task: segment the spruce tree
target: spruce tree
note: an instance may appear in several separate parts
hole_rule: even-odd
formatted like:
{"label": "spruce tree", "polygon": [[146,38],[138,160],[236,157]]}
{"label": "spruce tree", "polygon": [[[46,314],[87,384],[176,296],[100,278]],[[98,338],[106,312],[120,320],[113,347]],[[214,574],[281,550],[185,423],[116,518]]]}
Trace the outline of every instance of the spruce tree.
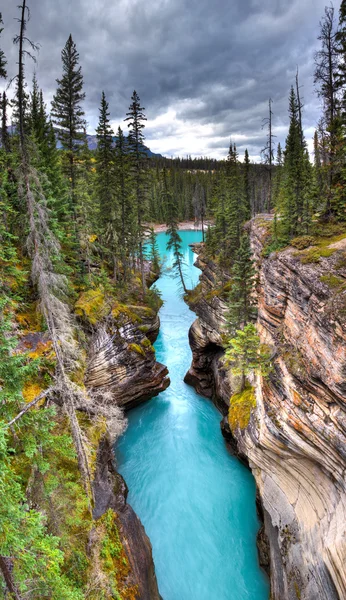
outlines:
{"label": "spruce tree", "polygon": [[227,330],[232,338],[238,329],[243,328],[249,322],[255,318],[257,313],[256,308],[256,304],[253,293],[254,292],[255,276],[256,272],[250,246],[249,237],[247,234],[243,234],[240,241],[240,245],[235,257],[231,273],[232,277],[231,288],[229,295],[229,300],[227,318]]}
{"label": "spruce tree", "polygon": [[284,155],[283,180],[282,189],[279,202],[279,210],[281,217],[280,224],[283,238],[288,239],[302,233],[307,233],[309,229],[311,218],[311,171],[309,158],[304,139],[302,146],[298,107],[295,91],[292,85],[289,101],[289,111],[290,123]]}
{"label": "spruce tree", "polygon": [[145,290],[146,286],[145,281],[143,245],[144,241],[143,220],[146,213],[147,199],[147,172],[145,167],[146,157],[144,149],[144,136],[143,131],[146,119],[143,108],[140,103],[140,98],[135,90],[132,95],[129,110],[126,114],[127,118],[129,131],[128,140],[129,154],[131,159],[134,184],[134,188],[137,217],[137,235],[143,295],[145,295]]}
{"label": "spruce tree", "polygon": [[249,150],[245,149],[244,164],[244,219],[246,220],[250,219],[251,215],[251,195],[250,172],[250,161],[248,151]]}
{"label": "spruce tree", "polygon": [[[7,72],[6,67],[7,63],[4,52],[0,47],[0,78],[6,78],[7,76]],[[1,36],[3,29],[1,26],[3,23],[2,15],[0,11],[0,36]]]}
{"label": "spruce tree", "polygon": [[270,373],[271,367],[271,353],[268,347],[260,342],[260,339],[254,324],[248,323],[243,330],[238,330],[235,336],[231,339],[228,347],[225,353],[225,364],[231,367],[232,374],[241,376],[241,393],[246,387],[246,376],[253,372],[261,373],[264,377]]}
{"label": "spruce tree", "polygon": [[112,257],[113,269],[113,275],[115,282],[117,278],[117,257],[119,245],[119,214],[115,186],[114,159],[113,137],[114,133],[110,125],[110,119],[109,106],[103,91],[102,93],[98,127],[96,130],[97,141],[96,164],[96,171],[97,175],[96,184],[99,207],[99,213],[101,229],[101,239],[103,239],[103,245],[107,247]]}
{"label": "spruce tree", "polygon": [[75,200],[75,191],[77,175],[76,161],[76,157],[81,150],[81,144],[85,137],[84,130],[85,126],[84,111],[82,107],[82,103],[85,97],[83,90],[83,79],[81,67],[79,64],[79,55],[71,35],[70,35],[61,53],[63,69],[63,74],[61,79],[57,79],[58,88],[52,102],[52,116],[53,122],[58,128],[58,137],[61,143],[63,149],[66,153],[67,165],[65,165],[65,169],[70,182],[72,210],[76,211]]}
{"label": "spruce tree", "polygon": [[241,225],[245,220],[244,194],[243,181],[241,175],[236,146],[231,144],[229,150],[227,161],[226,177],[227,187],[226,215],[227,225],[226,239],[227,251],[227,256],[228,260],[233,261],[236,252],[239,246]]}
{"label": "spruce tree", "polygon": [[130,161],[128,151],[128,145],[121,128],[119,127],[117,133],[114,158],[115,166],[115,186],[120,215],[120,254],[122,265],[124,282],[128,277],[130,254],[135,254],[136,248],[135,249],[136,240],[134,222],[136,217],[133,206],[133,188],[131,180]]}
{"label": "spruce tree", "polygon": [[323,105],[323,112],[324,134],[328,156],[328,160],[326,164],[327,182],[326,197],[324,211],[324,215],[327,219],[333,217],[337,212],[334,193],[335,186],[339,184],[340,176],[340,166],[337,164],[343,162],[343,158],[338,156],[338,141],[342,135],[340,131],[341,121],[339,117],[338,102],[338,98],[337,94],[342,78],[342,71],[338,71],[340,61],[342,69],[342,61],[339,60],[338,49],[342,48],[342,42],[338,45],[339,32],[336,26],[335,19],[335,12],[333,6],[325,7],[325,13],[324,17],[320,23],[320,34],[318,38],[321,43],[321,47],[319,51],[315,53],[315,66],[314,81],[316,85],[318,96],[322,99]]}
{"label": "spruce tree", "polygon": [[10,152],[10,138],[8,130],[7,115],[8,102],[5,90],[1,97],[1,107],[0,105],[1,113],[1,143],[2,147],[6,152]]}
{"label": "spruce tree", "polygon": [[173,271],[175,272],[181,283],[184,293],[188,293],[184,278],[183,269],[184,265],[183,260],[183,255],[181,250],[182,240],[179,234],[179,224],[177,206],[173,199],[168,186],[166,170],[165,168],[163,171],[163,195],[166,199],[167,205],[167,234],[169,237],[167,244],[167,250],[172,250],[174,258],[172,266]]}

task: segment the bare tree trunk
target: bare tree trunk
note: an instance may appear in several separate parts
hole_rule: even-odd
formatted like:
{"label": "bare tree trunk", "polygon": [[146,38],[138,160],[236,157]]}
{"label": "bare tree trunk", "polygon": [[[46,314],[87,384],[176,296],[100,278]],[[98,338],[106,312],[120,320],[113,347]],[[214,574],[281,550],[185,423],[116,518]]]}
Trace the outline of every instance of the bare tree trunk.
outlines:
{"label": "bare tree trunk", "polygon": [[14,600],[22,600],[22,596],[18,592],[13,579],[11,565],[11,560],[12,559],[0,556],[0,569],[2,573],[7,587],[9,592]]}

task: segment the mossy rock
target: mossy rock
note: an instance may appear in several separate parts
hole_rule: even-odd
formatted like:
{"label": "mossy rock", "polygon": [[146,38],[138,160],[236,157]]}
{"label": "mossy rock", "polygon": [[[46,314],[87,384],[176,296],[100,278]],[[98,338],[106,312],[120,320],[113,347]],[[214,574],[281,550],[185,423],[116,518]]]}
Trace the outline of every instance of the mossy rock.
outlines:
{"label": "mossy rock", "polygon": [[104,292],[99,288],[92,289],[82,292],[75,304],[75,310],[76,314],[87,321],[92,325],[94,325],[107,315],[109,311],[108,305],[106,304]]}
{"label": "mossy rock", "polygon": [[245,389],[239,393],[233,395],[230,400],[230,405],[228,415],[228,420],[231,430],[234,431],[239,427],[241,429],[245,429],[250,422],[251,412],[256,406],[256,399],[254,389],[251,385],[247,384],[246,385]]}
{"label": "mossy rock", "polygon": [[314,236],[305,235],[293,239],[291,240],[290,245],[299,250],[302,250],[307,248],[313,245],[314,243]]}
{"label": "mossy rock", "polygon": [[139,355],[140,355],[145,358],[146,357],[146,353],[142,346],[138,344],[134,343],[130,343],[128,347],[130,351],[137,353]]}
{"label": "mossy rock", "polygon": [[144,337],[141,342],[141,346],[146,349],[150,352],[154,353],[155,351],[155,350],[149,339],[146,337]]}
{"label": "mossy rock", "polygon": [[346,284],[345,279],[342,278],[332,274],[328,274],[320,277],[320,281],[325,284],[330,288],[334,290],[339,290],[345,286]]}
{"label": "mossy rock", "polygon": [[302,264],[318,263],[322,257],[325,258],[329,258],[336,251],[335,249],[319,247],[314,246],[303,255],[302,254],[301,260]]}

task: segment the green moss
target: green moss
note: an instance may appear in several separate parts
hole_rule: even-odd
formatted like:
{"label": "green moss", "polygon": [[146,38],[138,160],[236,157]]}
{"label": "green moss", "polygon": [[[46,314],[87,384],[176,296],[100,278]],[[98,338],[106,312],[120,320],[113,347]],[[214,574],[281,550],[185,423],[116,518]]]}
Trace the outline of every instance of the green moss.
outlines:
{"label": "green moss", "polygon": [[290,241],[290,245],[299,250],[302,250],[307,248],[313,245],[314,243],[314,236],[305,235],[293,239]]}
{"label": "green moss", "polygon": [[[118,516],[112,509],[108,509],[104,515],[97,521],[96,530],[96,535],[98,542],[93,554],[94,554],[93,567],[91,573],[91,579],[99,579],[99,585],[87,596],[92,600],[127,600],[137,600],[139,596],[138,587],[127,583],[128,577],[131,570],[120,536],[120,524],[118,520]],[[98,577],[100,567],[106,579]]]}
{"label": "green moss", "polygon": [[145,350],[139,345],[135,343],[131,343],[130,345],[129,343],[129,350],[138,354],[139,355],[143,356],[145,359],[146,355]]}
{"label": "green moss", "polygon": [[105,317],[109,310],[109,308],[106,303],[104,293],[100,288],[96,288],[85,291],[81,293],[75,305],[75,311],[77,315],[83,318],[91,324],[94,325],[104,317]]}
{"label": "green moss", "polygon": [[154,353],[155,352],[154,348],[151,343],[149,339],[145,337],[144,337],[141,342],[141,346],[149,351]]}
{"label": "green moss", "polygon": [[331,256],[337,250],[335,249],[327,248],[323,247],[319,247],[313,246],[310,250],[301,255],[301,260],[302,264],[317,263],[319,262],[320,258],[324,257],[327,258]]}
{"label": "green moss", "polygon": [[342,278],[332,274],[328,274],[320,277],[320,281],[325,284],[332,289],[336,290],[345,285],[345,280]]}
{"label": "green moss", "polygon": [[301,593],[298,585],[297,582],[294,582],[294,586],[297,599],[300,600],[301,598]]}
{"label": "green moss", "polygon": [[233,431],[237,428],[244,429],[248,426],[250,419],[252,409],[256,407],[256,401],[254,389],[251,385],[247,384],[245,388],[242,392],[233,395],[230,400],[230,405],[228,415],[228,420],[231,430]]}
{"label": "green moss", "polygon": [[[335,243],[345,239],[345,232],[332,235],[327,235],[331,232],[327,229],[321,237],[315,236],[312,238],[313,242],[313,246],[307,250],[304,250],[296,255],[301,257],[302,264],[315,263],[319,262],[320,258],[327,258],[334,254],[339,249],[335,248],[331,248],[330,246]],[[340,228],[336,231],[340,232]]]}
{"label": "green moss", "polygon": [[192,304],[198,301],[203,295],[203,291],[201,283],[199,283],[194,289],[190,290],[188,290],[184,297],[185,302],[188,304]]}

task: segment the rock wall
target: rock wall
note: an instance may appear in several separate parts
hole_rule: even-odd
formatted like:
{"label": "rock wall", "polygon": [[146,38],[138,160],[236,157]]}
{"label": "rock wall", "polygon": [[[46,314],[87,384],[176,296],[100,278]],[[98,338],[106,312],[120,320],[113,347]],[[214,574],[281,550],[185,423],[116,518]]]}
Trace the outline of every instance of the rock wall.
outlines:
{"label": "rock wall", "polygon": [[[160,323],[157,315],[140,319],[140,324],[132,319],[119,320],[110,316],[96,327],[90,338],[85,384],[91,390],[99,389],[111,391],[112,401],[127,410],[153,397],[167,388],[170,382],[167,367],[156,361],[154,351],[151,345],[158,335]],[[160,600],[150,542],[140,521],[127,501],[127,486],[120,474],[115,470],[113,452],[107,440],[103,438],[98,449],[97,466],[93,484],[95,503],[93,515],[96,520],[109,509],[113,509],[120,526],[120,536],[130,567],[128,586],[137,586],[138,591],[137,600]]]}
{"label": "rock wall", "polygon": [[97,460],[97,466],[93,486],[95,505],[93,513],[94,519],[98,519],[109,509],[113,509],[120,523],[120,536],[130,567],[130,571],[126,585],[138,587],[138,600],[160,600],[152,554],[152,550],[149,538],[146,534],[143,526],[131,507],[127,502],[127,486],[122,477],[115,471],[113,463],[113,452],[107,440],[103,439],[100,443]]}
{"label": "rock wall", "polygon": [[[346,256],[341,243],[334,253],[313,263],[304,264],[305,252],[290,248],[262,259],[262,250],[266,235],[268,217],[260,217],[251,222],[251,240],[259,271],[258,298],[258,329],[262,341],[270,345],[275,353],[274,368],[268,379],[256,381],[256,406],[246,430],[237,429],[227,433],[240,455],[247,458],[256,480],[264,512],[265,531],[270,543],[271,589],[272,600],[343,600],[346,596],[346,476],[346,290]],[[222,337],[226,306],[221,295],[214,292],[225,284],[225,274],[221,275],[214,263],[203,258],[203,250],[196,265],[202,269],[200,292],[192,306],[199,317],[189,332],[194,361],[185,379],[201,393],[216,400],[226,411],[234,385],[231,374],[222,365]]]}

